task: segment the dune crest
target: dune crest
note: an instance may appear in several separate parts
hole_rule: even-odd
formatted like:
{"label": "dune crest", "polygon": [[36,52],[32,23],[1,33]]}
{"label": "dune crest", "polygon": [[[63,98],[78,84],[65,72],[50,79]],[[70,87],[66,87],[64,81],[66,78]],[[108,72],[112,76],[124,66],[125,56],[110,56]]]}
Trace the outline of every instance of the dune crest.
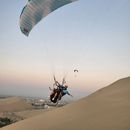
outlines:
{"label": "dune crest", "polygon": [[130,81],[130,77],[129,77],[117,81],[110,85],[106,87],[101,89],[85,98],[60,108],[55,109],[51,111],[49,111],[38,116],[27,119],[3,128],[0,130],[129,130],[130,128]]}

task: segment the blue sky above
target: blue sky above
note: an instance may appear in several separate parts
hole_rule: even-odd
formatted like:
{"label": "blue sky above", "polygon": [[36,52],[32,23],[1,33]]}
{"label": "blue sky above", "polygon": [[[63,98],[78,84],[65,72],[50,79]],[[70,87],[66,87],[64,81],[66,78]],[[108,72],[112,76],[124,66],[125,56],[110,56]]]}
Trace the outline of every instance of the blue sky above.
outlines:
{"label": "blue sky above", "polygon": [[[47,95],[48,86],[52,85],[53,81],[52,77],[52,73],[56,74],[58,81],[66,74],[68,83],[71,87],[70,90],[77,96],[81,95],[85,96],[84,90],[87,94],[90,92],[105,86],[120,78],[130,76],[130,70],[129,68],[130,64],[130,17],[130,0],[90,0],[80,0],[60,8],[47,16],[40,23],[34,27],[29,36],[30,37],[25,37],[21,32],[19,26],[19,17],[22,10],[26,3],[26,0],[16,1],[18,0],[9,1],[5,0],[1,1],[0,8],[0,14],[1,18],[0,25],[1,30],[0,35],[0,90],[1,94],[5,93],[10,94],[28,95],[25,88],[32,88],[33,90],[32,95],[42,95],[41,90]],[[75,68],[79,69],[79,74],[75,77],[73,70]],[[22,92],[18,92],[20,87],[21,91]],[[76,93],[80,91],[79,95]],[[14,90],[13,92],[10,90]]]}

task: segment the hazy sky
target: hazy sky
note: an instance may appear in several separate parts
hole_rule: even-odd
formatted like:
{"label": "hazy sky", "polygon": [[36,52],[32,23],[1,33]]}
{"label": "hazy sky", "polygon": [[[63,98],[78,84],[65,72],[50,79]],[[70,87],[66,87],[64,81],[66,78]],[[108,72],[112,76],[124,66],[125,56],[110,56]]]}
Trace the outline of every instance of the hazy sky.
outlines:
{"label": "hazy sky", "polygon": [[[22,10],[26,3],[26,0],[2,0],[0,6],[0,45],[0,94],[13,94],[31,96],[48,96],[49,94],[48,86],[52,86],[53,82],[52,74],[55,74],[58,80],[61,81],[63,76],[66,74],[67,76],[66,80],[71,87],[69,89],[75,97],[84,96],[93,91],[109,84],[116,80],[130,75],[130,0],[80,0],[60,8],[49,15],[45,18],[37,25],[33,29],[28,37],[24,36],[19,29],[19,17]],[[76,75],[73,71],[76,67],[79,71]]]}

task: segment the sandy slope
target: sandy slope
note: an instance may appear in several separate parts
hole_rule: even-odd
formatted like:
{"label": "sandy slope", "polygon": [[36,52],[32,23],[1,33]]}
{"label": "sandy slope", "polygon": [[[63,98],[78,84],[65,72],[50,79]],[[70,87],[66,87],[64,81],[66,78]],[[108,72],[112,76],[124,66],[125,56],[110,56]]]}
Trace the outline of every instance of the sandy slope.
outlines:
{"label": "sandy slope", "polygon": [[130,77],[123,79],[116,82],[104,88],[85,98],[71,104],[65,106],[61,108],[58,108],[48,112],[42,114],[38,116],[27,119],[3,128],[0,130],[130,130]]}
{"label": "sandy slope", "polygon": [[16,112],[14,113],[18,116],[23,117],[23,119],[32,117],[37,115],[41,115],[39,114],[44,113],[51,110],[56,109],[52,107],[48,109],[35,109],[22,111]]}
{"label": "sandy slope", "polygon": [[32,106],[23,99],[19,97],[9,97],[11,98],[1,99],[0,100],[0,112],[11,112],[24,110],[32,108]]}

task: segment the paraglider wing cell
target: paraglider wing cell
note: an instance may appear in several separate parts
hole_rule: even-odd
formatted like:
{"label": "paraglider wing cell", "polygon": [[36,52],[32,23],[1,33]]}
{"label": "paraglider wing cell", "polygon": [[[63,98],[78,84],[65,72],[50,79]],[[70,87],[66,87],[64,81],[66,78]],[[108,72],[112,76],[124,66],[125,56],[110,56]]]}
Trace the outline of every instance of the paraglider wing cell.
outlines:
{"label": "paraglider wing cell", "polygon": [[43,18],[48,15],[48,14],[61,7],[72,2],[76,1],[78,0],[28,0],[28,3],[27,4],[23,9],[20,16],[20,28],[22,32],[23,33],[27,36],[28,36],[33,27]]}

